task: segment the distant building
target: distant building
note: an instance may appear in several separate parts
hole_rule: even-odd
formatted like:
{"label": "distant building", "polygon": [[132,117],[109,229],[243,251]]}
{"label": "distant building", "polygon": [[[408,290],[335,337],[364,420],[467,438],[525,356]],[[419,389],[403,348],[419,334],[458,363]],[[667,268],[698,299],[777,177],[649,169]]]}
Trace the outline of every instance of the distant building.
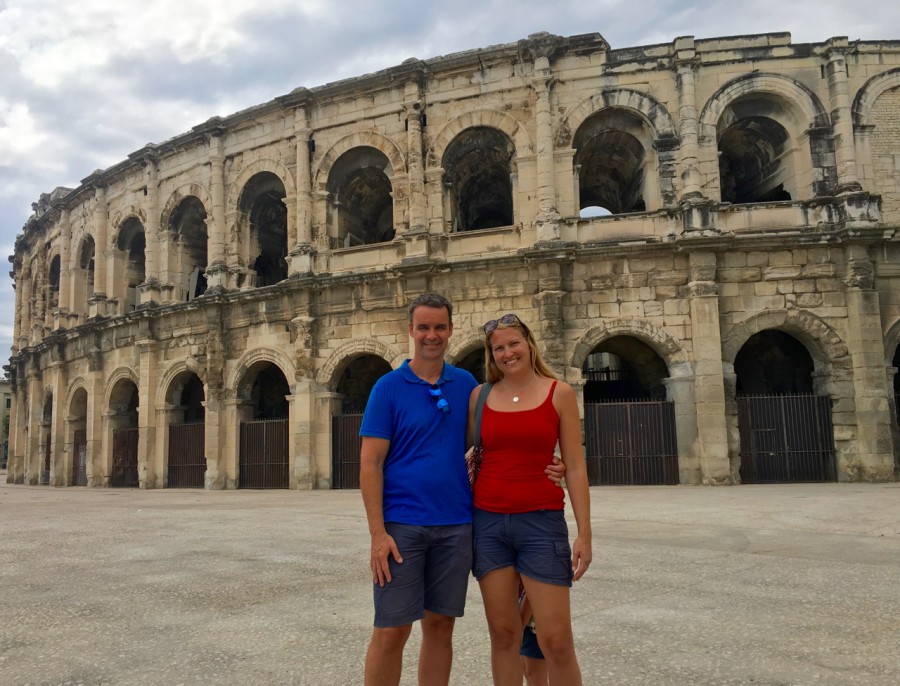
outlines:
{"label": "distant building", "polygon": [[376,379],[409,355],[405,304],[424,290],[440,291],[456,302],[449,360],[481,375],[482,322],[512,310],[533,327],[551,365],[579,390],[592,483],[724,483],[894,479],[898,441],[894,406],[900,329],[900,41],[829,41],[796,45],[786,33],[694,40],[614,50],[595,32],[566,38],[539,33],[519,42],[402,64],[377,73],[290,93],[136,151],[116,165],[41,197],[14,246],[16,296],[10,482],[53,485],[338,488],[356,485],[358,416]]}

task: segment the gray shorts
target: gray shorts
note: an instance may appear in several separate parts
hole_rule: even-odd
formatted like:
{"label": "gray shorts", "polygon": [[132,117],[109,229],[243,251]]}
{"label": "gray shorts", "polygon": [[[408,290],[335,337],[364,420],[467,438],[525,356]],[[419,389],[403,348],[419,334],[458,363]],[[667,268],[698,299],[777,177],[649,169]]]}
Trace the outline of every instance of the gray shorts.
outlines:
{"label": "gray shorts", "polygon": [[388,559],[392,580],[383,587],[374,583],[375,627],[391,627],[408,625],[422,618],[426,610],[443,616],[460,617],[464,614],[468,577],[472,564],[472,524],[446,526],[419,526],[394,523],[385,523],[386,532],[394,538],[403,559],[403,564],[397,564],[391,555]]}

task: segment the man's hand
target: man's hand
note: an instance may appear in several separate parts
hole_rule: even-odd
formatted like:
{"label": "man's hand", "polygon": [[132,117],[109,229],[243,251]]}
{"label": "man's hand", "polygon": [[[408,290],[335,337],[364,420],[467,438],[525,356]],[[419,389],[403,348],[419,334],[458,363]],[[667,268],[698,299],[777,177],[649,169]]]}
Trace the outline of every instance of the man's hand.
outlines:
{"label": "man's hand", "polygon": [[379,533],[372,535],[370,559],[370,563],[373,575],[373,582],[379,584],[382,588],[386,582],[390,582],[391,578],[388,557],[392,555],[395,561],[400,565],[403,561],[393,537],[389,535],[385,530]]}
{"label": "man's hand", "polygon": [[556,456],[554,456],[553,462],[545,468],[545,472],[550,480],[558,487],[562,487],[562,481],[566,472],[566,465]]}

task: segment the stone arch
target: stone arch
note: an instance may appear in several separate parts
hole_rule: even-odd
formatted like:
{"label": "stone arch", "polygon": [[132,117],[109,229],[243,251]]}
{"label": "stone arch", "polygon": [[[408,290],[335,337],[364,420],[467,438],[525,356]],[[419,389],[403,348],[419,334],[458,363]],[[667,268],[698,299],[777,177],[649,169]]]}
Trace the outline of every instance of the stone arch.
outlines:
{"label": "stone arch", "polygon": [[587,98],[570,110],[558,125],[556,136],[556,147],[571,147],[575,131],[591,116],[601,110],[611,108],[623,109],[632,113],[645,122],[654,133],[654,138],[668,137],[675,138],[676,130],[671,117],[664,105],[648,94],[629,89],[620,88],[602,91]]}
{"label": "stone arch", "polygon": [[590,329],[584,333],[574,347],[570,360],[570,366],[578,369],[582,368],[591,352],[602,342],[616,336],[631,336],[647,344],[665,362],[671,377],[691,375],[691,366],[679,341],[666,332],[642,320],[634,319],[613,319]]}
{"label": "stone arch", "polygon": [[156,392],[155,402],[157,407],[164,407],[168,402],[168,397],[171,392],[172,383],[182,374],[188,373],[196,375],[204,385],[204,388],[207,384],[206,373],[206,367],[192,357],[185,360],[180,360],[176,362],[165,371],[160,379]]}
{"label": "stone arch", "polygon": [[799,111],[801,117],[795,121],[797,127],[791,132],[795,135],[801,134],[810,127],[829,126],[830,120],[825,108],[813,92],[795,79],[773,73],[754,73],[738,77],[723,85],[705,104],[700,114],[700,144],[715,146],[717,142],[717,127],[721,117],[726,108],[740,98],[761,94],[772,95],[795,108]]}
{"label": "stone arch", "polygon": [[89,387],[86,380],[83,376],[79,376],[69,382],[66,391],[64,409],[65,407],[66,415],[68,418],[69,409],[72,405],[75,395],[79,390],[83,390],[90,395]]}
{"label": "stone arch", "polygon": [[885,362],[886,367],[892,367],[895,354],[900,343],[900,317],[897,317],[891,325],[886,328],[884,336]]}
{"label": "stone arch", "polygon": [[228,189],[226,204],[226,212],[237,212],[240,199],[246,185],[256,174],[266,172],[272,173],[280,179],[285,189],[286,199],[294,197],[296,193],[296,186],[294,178],[286,166],[277,160],[267,159],[259,159],[242,168]]}
{"label": "stone arch", "polygon": [[350,360],[361,355],[374,355],[387,361],[392,369],[396,369],[405,359],[405,355],[393,347],[375,339],[365,338],[359,338],[346,343],[332,353],[319,370],[316,380],[319,385],[331,389],[335,387],[345,367]]}
{"label": "stone arch", "polygon": [[187,183],[178,187],[171,192],[160,216],[160,226],[162,230],[168,230],[172,215],[178,206],[185,198],[193,196],[197,198],[210,216],[212,205],[211,197],[204,186],[196,183]]}
{"label": "stone arch", "polygon": [[131,218],[135,218],[140,222],[142,226],[146,227],[147,221],[146,213],[143,208],[132,205],[127,206],[120,211],[114,212],[110,219],[110,225],[112,229],[109,234],[108,245],[112,247],[117,245],[121,228],[124,223]]}
{"label": "stone arch", "polygon": [[447,352],[446,357],[447,361],[453,364],[469,355],[476,349],[483,349],[485,337],[480,326],[464,332],[455,331]]}
{"label": "stone arch", "polygon": [[391,167],[389,179],[406,173],[406,163],[402,153],[396,144],[390,139],[376,132],[365,131],[352,133],[339,138],[323,155],[313,171],[314,188],[324,190],[331,170],[336,161],[345,153],[357,147],[371,147],[383,153],[389,160]]}
{"label": "stone arch", "polygon": [[288,382],[289,387],[293,388],[290,380],[296,379],[296,370],[290,358],[279,350],[271,348],[257,348],[246,352],[242,355],[232,369],[225,387],[232,390],[229,395],[235,394],[231,397],[241,397],[245,391],[247,372],[255,365],[261,362],[266,362],[277,366]]}
{"label": "stone arch", "polygon": [[507,114],[494,110],[479,110],[466,113],[449,121],[435,136],[426,156],[426,168],[440,168],[447,148],[460,133],[469,128],[480,127],[494,128],[504,133],[513,141],[516,156],[533,153],[532,145],[525,126]]}
{"label": "stone arch", "polygon": [[835,331],[821,319],[808,311],[796,309],[779,309],[764,312],[754,316],[734,327],[723,339],[723,362],[733,365],[740,350],[750,337],[765,330],[778,329],[794,336],[804,345],[811,356],[817,370],[829,373],[838,368],[850,369],[850,355],[845,343]]}
{"label": "stone arch", "polygon": [[114,370],[107,380],[104,392],[104,402],[103,406],[104,410],[109,408],[112,397],[112,393],[119,382],[124,380],[131,381],[137,387],[139,387],[139,376],[132,368],[123,366]]}
{"label": "stone arch", "polygon": [[869,118],[872,108],[880,95],[889,90],[900,87],[900,68],[896,68],[870,78],[860,89],[854,99],[852,107],[853,126],[866,126],[869,122]]}

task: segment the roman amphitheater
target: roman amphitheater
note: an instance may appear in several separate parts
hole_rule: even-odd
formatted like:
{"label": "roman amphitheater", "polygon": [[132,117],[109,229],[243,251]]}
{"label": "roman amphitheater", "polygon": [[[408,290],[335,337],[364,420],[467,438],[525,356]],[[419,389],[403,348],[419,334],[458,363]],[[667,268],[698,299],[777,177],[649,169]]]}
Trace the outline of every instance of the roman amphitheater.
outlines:
{"label": "roman amphitheater", "polygon": [[900,441],[896,416],[900,330],[900,41],[853,41],[840,37],[799,45],[786,33],[707,39],[681,37],[660,45],[613,49],[598,33],[562,37],[541,33],[513,43],[423,60],[413,58],[383,71],[286,94],[136,151],[111,168],[92,172],[74,189],[60,188],[41,196],[14,245],[15,337],[9,369],[13,395],[8,481],[27,484],[207,488],[356,488],[359,415],[375,380],[410,355],[405,304],[427,289],[447,294],[456,304],[448,361],[483,375],[481,323],[509,311],[531,324],[552,367],[579,392],[591,479],[594,484],[725,484],[806,481],[884,481],[896,479]]}

